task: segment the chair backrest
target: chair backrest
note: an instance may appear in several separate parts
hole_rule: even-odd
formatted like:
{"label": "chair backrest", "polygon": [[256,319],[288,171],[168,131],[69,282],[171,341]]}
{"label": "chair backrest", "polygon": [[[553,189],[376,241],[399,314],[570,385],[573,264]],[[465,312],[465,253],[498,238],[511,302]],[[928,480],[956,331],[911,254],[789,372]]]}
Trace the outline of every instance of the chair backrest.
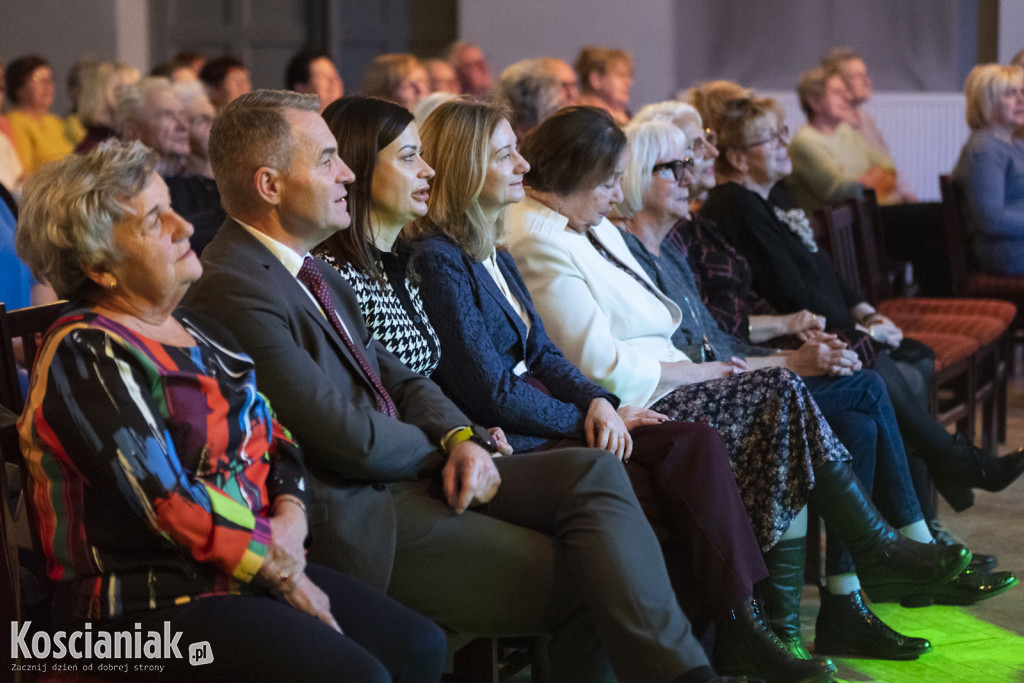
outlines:
{"label": "chair backrest", "polygon": [[820,210],[817,215],[822,228],[823,246],[829,254],[840,278],[856,291],[861,291],[861,278],[855,236],[857,225],[857,209],[855,200],[847,200],[841,204]]}
{"label": "chair backrest", "polygon": [[[4,305],[0,302],[0,384],[0,404],[15,413],[20,414],[24,404],[19,377],[17,360],[19,356],[24,359],[25,367],[30,370],[36,356],[44,334],[57,318],[66,303],[62,301],[54,303],[17,309],[8,311]],[[20,354],[15,351],[20,346]]]}
{"label": "chair backrest", "polygon": [[889,254],[886,248],[883,225],[875,191],[871,189],[865,189],[863,198],[854,202],[857,213],[857,224],[854,234],[860,266],[861,280],[865,300],[876,305],[894,296],[893,285],[890,273],[892,269]]}
{"label": "chair backrest", "polygon": [[0,634],[3,643],[9,642],[11,633],[11,621],[21,622],[22,607],[21,600],[20,571],[16,533],[15,510],[18,504],[16,493],[12,488],[9,478],[10,471],[6,464],[8,454],[19,449],[15,425],[16,415],[0,405],[0,561]]}
{"label": "chair backrest", "polygon": [[939,176],[942,201],[942,216],[941,225],[947,254],[953,294],[964,297],[968,293],[970,274],[972,267],[970,238],[964,216],[960,193],[952,177],[946,173]]}
{"label": "chair backrest", "polygon": [[[5,304],[0,303],[0,493],[3,499],[0,503],[4,532],[4,559],[11,576],[10,582],[3,580],[4,568],[0,566],[0,581],[3,590],[13,590],[16,609],[9,614],[24,613],[27,607],[18,587],[20,566],[16,552],[11,554],[11,540],[15,535],[15,530],[26,524],[26,520],[17,513],[23,509],[27,514],[27,523],[38,567],[35,573],[44,594],[49,592],[44,570],[45,562],[34,508],[23,494],[23,487],[29,475],[20,447],[14,422],[25,406],[21,389],[18,358],[24,358],[26,367],[30,368],[35,359],[44,334],[58,317],[66,302],[55,303],[7,311]],[[12,476],[11,467],[17,468],[17,484]],[[9,620],[4,616],[4,623],[9,625]],[[7,601],[0,595],[0,603]],[[20,353],[15,352],[20,345]]]}

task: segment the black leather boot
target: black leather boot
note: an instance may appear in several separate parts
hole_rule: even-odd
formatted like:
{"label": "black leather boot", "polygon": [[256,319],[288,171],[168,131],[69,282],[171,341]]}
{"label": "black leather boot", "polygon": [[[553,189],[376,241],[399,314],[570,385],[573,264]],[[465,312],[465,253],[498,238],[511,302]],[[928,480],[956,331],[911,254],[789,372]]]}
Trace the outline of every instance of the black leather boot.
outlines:
{"label": "black leather boot", "polygon": [[774,633],[790,653],[801,659],[810,659],[810,655],[802,638],[800,620],[800,608],[806,561],[806,538],[781,540],[764,555],[765,564],[769,572],[769,577],[755,585],[755,595],[763,604],[770,625]]}
{"label": "black leather boot", "polygon": [[897,660],[912,660],[932,650],[932,645],[928,640],[903,635],[892,629],[879,619],[863,602],[860,591],[847,595],[834,595],[824,588],[820,588],[821,604],[816,623],[815,653],[837,656]]}
{"label": "black leather boot", "polygon": [[937,488],[963,487],[980,488],[987,491],[997,492],[1006,488],[1024,473],[1024,449],[1019,449],[1000,458],[990,451],[975,446],[962,435],[958,434],[952,437],[953,443],[952,447],[943,453],[934,453],[926,459]]}
{"label": "black leather boot", "polygon": [[770,683],[807,683],[832,681],[837,669],[830,661],[814,658],[805,660],[794,657],[773,633],[764,616],[758,600],[751,598],[733,612],[731,618],[717,623],[716,645],[713,660],[715,670],[720,674],[739,676],[754,676]]}
{"label": "black leather boot", "polygon": [[961,544],[946,546],[919,543],[904,537],[883,519],[866,494],[857,478],[844,462],[828,462],[814,468],[815,486],[809,497],[831,530],[838,533],[854,559],[858,576],[867,595],[874,601],[893,600],[947,583],[960,573],[970,561],[970,551]]}

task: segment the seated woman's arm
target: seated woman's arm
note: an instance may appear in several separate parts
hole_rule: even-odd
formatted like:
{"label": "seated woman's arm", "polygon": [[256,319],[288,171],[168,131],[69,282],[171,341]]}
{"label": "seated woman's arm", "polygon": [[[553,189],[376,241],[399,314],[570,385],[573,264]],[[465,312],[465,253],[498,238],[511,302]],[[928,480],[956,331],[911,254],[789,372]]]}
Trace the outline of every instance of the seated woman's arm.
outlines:
{"label": "seated woman's arm", "polygon": [[[495,347],[487,321],[479,306],[479,296],[468,260],[458,245],[437,237],[417,244],[416,268],[421,277],[420,292],[425,307],[441,342],[441,360],[433,377],[443,385],[447,394],[477,422],[500,425],[511,432],[549,438],[582,438],[585,418],[590,402],[604,396],[617,405],[617,399],[610,393],[586,381],[578,371],[580,384],[572,396],[563,395],[557,382],[548,387],[557,397],[549,396],[512,371],[511,357]],[[545,355],[545,366],[558,362],[553,356]],[[546,385],[549,378],[540,377]]]}
{"label": "seated woman's arm", "polygon": [[989,237],[1024,239],[1024,200],[1008,203],[1007,192],[1007,179],[1016,176],[1017,185],[1012,191],[1019,193],[1024,189],[1024,158],[1014,158],[1014,147],[993,137],[976,133],[968,143],[963,152],[955,174],[964,194],[968,214],[973,220],[972,228]]}
{"label": "seated woman's arm", "polygon": [[[254,500],[253,509],[227,493],[227,487],[252,490],[249,481],[270,476],[271,457],[264,446],[244,472],[216,471],[217,446],[224,443],[224,431],[233,428],[198,391],[164,391],[152,385],[153,376],[144,370],[149,360],[144,352],[101,330],[75,326],[49,338],[41,354],[37,374],[21,424],[22,438],[34,444],[28,456],[34,477],[41,481],[52,477],[40,468],[44,461],[75,470],[92,488],[120,496],[152,532],[184,549],[197,561],[214,563],[223,573],[249,583],[256,577],[272,544],[271,524],[264,507],[268,501]],[[166,410],[192,419],[188,424],[170,423],[164,418]],[[292,489],[286,467],[276,487],[282,491]],[[192,445],[190,452],[180,453],[175,441]]]}
{"label": "seated woman's arm", "polygon": [[687,361],[662,362],[636,349],[613,334],[609,321],[601,309],[591,289],[565,246],[552,239],[529,235],[518,240],[514,253],[517,265],[552,339],[571,362],[589,378],[618,395],[624,404],[646,407],[656,398],[678,386],[724,377],[740,370],[735,364],[714,362],[697,364]]}

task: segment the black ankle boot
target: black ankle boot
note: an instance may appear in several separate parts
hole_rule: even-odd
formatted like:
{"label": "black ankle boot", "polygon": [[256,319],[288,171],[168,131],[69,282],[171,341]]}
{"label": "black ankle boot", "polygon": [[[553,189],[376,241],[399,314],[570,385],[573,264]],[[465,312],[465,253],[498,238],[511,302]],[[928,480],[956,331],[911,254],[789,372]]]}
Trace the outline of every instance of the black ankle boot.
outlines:
{"label": "black ankle boot", "polygon": [[810,655],[802,638],[800,620],[800,607],[806,562],[806,538],[781,540],[764,555],[765,564],[769,572],[769,577],[755,585],[755,596],[762,601],[767,618],[774,633],[790,653],[801,659],[810,659]]}
{"label": "black ankle boot", "polygon": [[972,487],[994,492],[1002,491],[1024,473],[1024,449],[1019,449],[1005,456],[998,457],[990,451],[976,447],[962,435],[958,434],[952,437],[953,445],[946,453],[935,454],[928,460],[929,470],[932,474],[937,486],[942,482],[943,487]]}
{"label": "black ankle boot", "polygon": [[717,623],[716,645],[713,660],[715,670],[720,674],[758,677],[769,683],[807,683],[832,681],[837,669],[830,661],[814,658],[805,660],[794,657],[777,638],[766,621],[759,602],[751,597],[741,605],[739,609],[733,610],[731,618]]}
{"label": "black ankle boot", "polygon": [[853,557],[862,586],[871,600],[892,600],[949,582],[963,570],[970,560],[970,552],[962,545],[944,546],[918,543],[902,536],[885,521],[865,493],[859,481],[847,465],[840,462],[828,462],[814,468],[815,486],[809,497],[828,526],[840,536]]}
{"label": "black ankle boot", "polygon": [[847,595],[834,595],[824,588],[820,588],[821,604],[816,623],[815,653],[837,656],[897,660],[912,660],[932,650],[931,643],[925,639],[905,636],[892,629],[879,619],[863,602],[860,591]]}

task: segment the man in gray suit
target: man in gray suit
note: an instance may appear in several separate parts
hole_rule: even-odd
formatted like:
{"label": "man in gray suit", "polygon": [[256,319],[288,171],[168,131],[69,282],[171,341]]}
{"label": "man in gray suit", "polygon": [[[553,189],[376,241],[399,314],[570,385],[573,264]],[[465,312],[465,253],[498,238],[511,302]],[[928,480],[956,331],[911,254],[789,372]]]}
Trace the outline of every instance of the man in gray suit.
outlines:
{"label": "man in gray suit", "polygon": [[354,177],[338,155],[335,140],[319,115],[316,97],[259,90],[236,100],[219,112],[211,131],[210,156],[228,219],[203,254],[204,277],[188,293],[185,305],[222,321],[256,362],[260,388],[303,448],[312,477],[310,558],[356,575],[448,627],[478,634],[552,633],[551,662],[555,681],[621,680],[626,681],[705,681],[715,676],[674,598],[657,542],[640,509],[621,464],[608,451],[577,449],[495,458],[485,431],[474,427],[431,381],[408,370],[375,340],[364,325],[353,291],[335,271],[308,255],[310,249],[349,223],[344,188]]}

